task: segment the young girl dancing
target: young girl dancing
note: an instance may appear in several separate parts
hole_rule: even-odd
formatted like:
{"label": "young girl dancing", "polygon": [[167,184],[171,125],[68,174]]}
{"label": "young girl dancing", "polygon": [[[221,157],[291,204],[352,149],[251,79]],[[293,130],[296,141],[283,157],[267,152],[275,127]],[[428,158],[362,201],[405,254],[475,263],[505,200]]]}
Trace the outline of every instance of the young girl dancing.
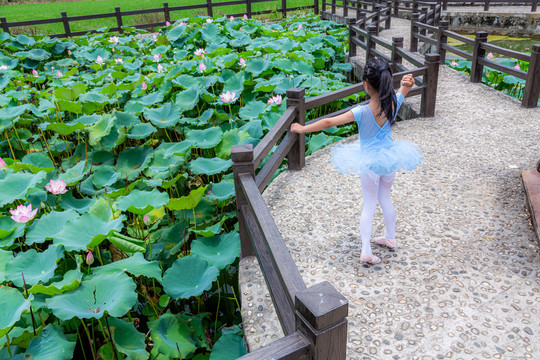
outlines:
{"label": "young girl dancing", "polygon": [[412,170],[421,163],[420,149],[413,143],[403,140],[394,142],[391,135],[391,129],[395,122],[396,115],[407,94],[414,84],[414,78],[409,74],[402,77],[400,90],[396,94],[393,87],[392,73],[389,65],[384,59],[374,58],[367,61],[362,78],[365,90],[370,97],[370,102],[366,105],[360,105],[347,112],[337,116],[323,119],[315,123],[305,126],[295,123],[291,125],[291,131],[298,133],[314,132],[354,121],[358,123],[359,141],[352,144],[339,144],[332,148],[332,165],[343,175],[355,174],[360,175],[363,199],[363,207],[360,222],[360,234],[363,246],[360,261],[376,265],[382,259],[372,254],[371,243],[372,224],[378,201],[382,209],[385,225],[385,236],[373,239],[378,244],[392,248],[396,246],[395,234],[396,214],[389,195],[397,170]]}

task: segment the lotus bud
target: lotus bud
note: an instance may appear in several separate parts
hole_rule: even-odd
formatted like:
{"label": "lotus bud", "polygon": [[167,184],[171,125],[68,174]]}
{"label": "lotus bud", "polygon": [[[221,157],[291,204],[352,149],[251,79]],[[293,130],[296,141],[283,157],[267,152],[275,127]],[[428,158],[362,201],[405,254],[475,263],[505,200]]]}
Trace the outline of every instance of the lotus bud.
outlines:
{"label": "lotus bud", "polygon": [[86,257],[86,264],[88,265],[92,265],[94,262],[94,257],[92,251],[89,250],[89,251]]}
{"label": "lotus bud", "polygon": [[151,223],[151,221],[148,215],[149,214],[145,214],[143,218],[143,223],[147,226],[149,226]]}
{"label": "lotus bud", "polygon": [[229,20],[232,21],[234,21],[234,17],[232,16],[230,16]]}
{"label": "lotus bud", "polygon": [[157,67],[158,73],[161,73],[163,70],[163,68],[161,64],[157,64],[159,65]]}
{"label": "lotus bud", "polygon": [[170,22],[168,21],[167,20],[165,24],[167,27],[170,26]]}
{"label": "lotus bud", "polygon": [[247,14],[244,14],[244,19],[247,20],[248,18]]}
{"label": "lotus bud", "polygon": [[142,90],[146,90],[147,89],[147,85],[143,80],[142,85]]}
{"label": "lotus bud", "polygon": [[519,63],[515,65],[517,66],[513,67],[518,70],[521,70]]}
{"label": "lotus bud", "polygon": [[208,24],[213,22],[213,19],[209,18],[207,20],[206,18],[206,23],[208,23]]}
{"label": "lotus bud", "polygon": [[4,160],[0,157],[0,170],[4,170],[8,167],[7,166]]}
{"label": "lotus bud", "polygon": [[206,70],[206,66],[201,62],[199,65],[199,68],[201,72],[204,72]]}
{"label": "lotus bud", "polygon": [[71,56],[72,54],[71,50],[68,49],[68,56]]}

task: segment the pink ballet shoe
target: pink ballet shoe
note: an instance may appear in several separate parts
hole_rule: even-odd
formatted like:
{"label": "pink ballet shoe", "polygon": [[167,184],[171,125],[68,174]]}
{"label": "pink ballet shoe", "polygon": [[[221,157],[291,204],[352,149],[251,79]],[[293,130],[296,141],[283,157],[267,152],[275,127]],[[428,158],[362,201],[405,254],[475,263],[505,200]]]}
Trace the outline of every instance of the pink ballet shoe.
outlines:
{"label": "pink ballet shoe", "polygon": [[360,259],[360,261],[365,262],[369,264],[377,264],[381,262],[381,259],[378,257],[374,255],[371,255],[361,254]]}
{"label": "pink ballet shoe", "polygon": [[387,239],[383,237],[378,237],[373,240],[378,244],[383,246],[387,246],[389,248],[395,248],[397,244],[395,239]]}

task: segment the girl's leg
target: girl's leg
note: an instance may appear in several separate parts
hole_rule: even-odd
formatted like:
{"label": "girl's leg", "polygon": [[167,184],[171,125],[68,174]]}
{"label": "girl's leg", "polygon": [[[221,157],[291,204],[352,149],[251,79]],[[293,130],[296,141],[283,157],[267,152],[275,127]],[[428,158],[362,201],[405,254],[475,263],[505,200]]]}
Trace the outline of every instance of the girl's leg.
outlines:
{"label": "girl's leg", "polygon": [[363,200],[363,207],[360,222],[360,234],[362,242],[362,254],[368,256],[372,256],[371,243],[371,238],[373,218],[377,207],[377,199],[380,177],[372,171],[369,171],[361,177],[362,192]]}
{"label": "girl's leg", "polygon": [[385,239],[395,240],[396,213],[393,205],[390,198],[390,193],[393,182],[395,177],[395,173],[388,175],[382,175],[378,189],[378,201],[382,209],[385,223]]}

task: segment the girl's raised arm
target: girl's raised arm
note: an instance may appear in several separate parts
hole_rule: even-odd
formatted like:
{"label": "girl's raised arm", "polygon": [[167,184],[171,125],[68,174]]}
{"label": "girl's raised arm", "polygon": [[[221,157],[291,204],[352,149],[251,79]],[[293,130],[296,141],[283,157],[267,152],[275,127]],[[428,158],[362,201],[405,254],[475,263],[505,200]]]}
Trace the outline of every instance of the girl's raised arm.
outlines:
{"label": "girl's raised arm", "polygon": [[415,81],[411,73],[410,74],[404,75],[401,81],[401,85],[398,91],[397,92],[402,94],[405,98],[415,83]]}
{"label": "girl's raised arm", "polygon": [[320,131],[331,127],[343,124],[354,121],[354,116],[351,110],[333,117],[327,118],[322,119],[314,123],[309,125],[303,126],[297,123],[292,123],[290,130],[296,133],[304,133]]}

